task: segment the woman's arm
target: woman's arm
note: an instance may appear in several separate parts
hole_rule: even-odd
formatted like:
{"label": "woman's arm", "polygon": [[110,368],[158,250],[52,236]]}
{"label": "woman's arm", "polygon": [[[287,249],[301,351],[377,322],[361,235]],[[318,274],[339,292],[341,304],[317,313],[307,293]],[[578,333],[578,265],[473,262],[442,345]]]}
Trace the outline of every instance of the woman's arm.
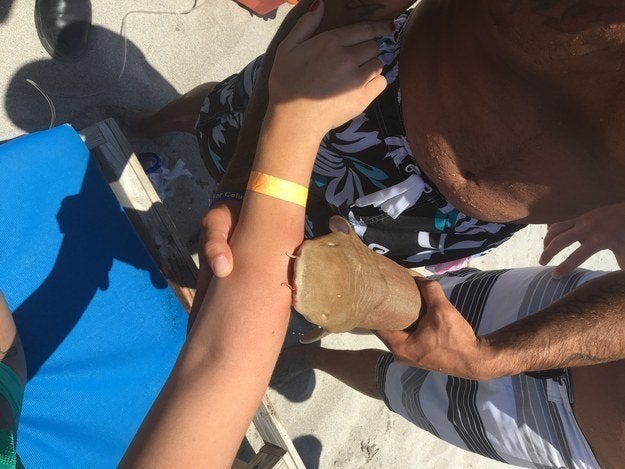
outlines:
{"label": "woman's arm", "polygon": [[[236,149],[231,162],[228,166],[220,184],[220,189],[244,190],[253,163],[260,130],[267,107],[269,93],[267,84],[277,48],[293,27],[297,20],[311,8],[315,8],[315,0],[300,0],[298,4],[290,11],[276,33],[268,47],[263,59],[250,101],[245,113],[244,122],[239,135]],[[391,22],[413,4],[414,0],[325,0],[324,13],[316,32],[319,33],[366,20],[386,21]]]}
{"label": "woman's arm", "polygon": [[[260,130],[265,114],[269,97],[268,80],[278,45],[292,29],[297,20],[311,8],[315,8],[315,0],[300,0],[298,4],[291,10],[281,25],[264,55],[253,92],[245,112],[243,124],[239,132],[235,152],[219,184],[219,190],[244,191],[255,156]],[[223,201],[207,212],[202,221],[202,237],[199,248],[200,266],[196,296],[191,313],[192,319],[198,310],[214,271],[217,276],[224,277],[230,273],[232,266],[232,253],[227,241],[237,222],[240,208],[239,201]],[[316,32],[321,32],[367,20],[387,21],[390,27],[392,20],[398,16],[413,3],[413,0],[326,0],[323,10],[323,16]]]}
{"label": "woman's arm", "polygon": [[[122,465],[135,467],[190,466],[229,467],[267,386],[287,328],[292,293],[286,286],[290,258],[285,254],[293,252],[303,239],[304,206],[248,190],[242,209],[241,216],[231,240],[236,266],[229,277],[213,281],[173,371],[125,456]],[[304,16],[279,47],[270,79],[270,102],[265,116],[253,169],[307,187],[320,139],[327,131],[361,112],[385,86],[374,38],[388,33],[388,24],[370,23],[325,33],[308,40],[320,21],[324,5]]]}

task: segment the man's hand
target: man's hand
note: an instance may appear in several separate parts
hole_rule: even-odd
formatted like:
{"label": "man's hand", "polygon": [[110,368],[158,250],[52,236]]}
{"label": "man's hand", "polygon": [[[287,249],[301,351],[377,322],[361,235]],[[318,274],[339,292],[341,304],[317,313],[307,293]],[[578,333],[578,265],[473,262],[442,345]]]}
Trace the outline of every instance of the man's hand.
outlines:
{"label": "man's hand", "polygon": [[241,202],[221,202],[206,213],[202,220],[200,237],[198,249],[199,263],[199,268],[196,291],[192,307],[190,312],[188,329],[190,329],[203,300],[213,275],[220,277],[227,277],[233,269],[233,256],[228,242],[238,220],[241,207]]}
{"label": "man's hand", "polygon": [[414,331],[373,331],[384,342],[399,362],[406,365],[440,372],[454,376],[470,379],[487,379],[492,377],[487,372],[486,354],[487,344],[476,336],[470,325],[459,312],[447,299],[439,283],[435,281],[416,279],[427,309],[417,322]]}
{"label": "man's hand", "polygon": [[544,250],[539,260],[540,264],[546,265],[558,252],[577,241],[582,245],[566,258],[553,272],[553,278],[560,278],[570,274],[573,270],[595,253],[605,249],[612,250],[621,269],[625,268],[625,231],[623,227],[623,219],[625,219],[625,202],[606,206],[593,210],[573,219],[549,225],[548,231],[544,240]]}

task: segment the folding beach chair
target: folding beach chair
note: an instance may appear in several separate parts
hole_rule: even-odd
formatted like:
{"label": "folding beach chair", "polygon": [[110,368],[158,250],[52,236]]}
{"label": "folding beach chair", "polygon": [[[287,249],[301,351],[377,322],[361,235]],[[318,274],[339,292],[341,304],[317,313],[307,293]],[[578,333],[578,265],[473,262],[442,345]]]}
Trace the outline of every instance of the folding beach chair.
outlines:
{"label": "folding beach chair", "polygon": [[[191,305],[195,283],[195,265],[175,235],[175,228],[122,134],[111,119],[85,130],[81,136],[68,125],[18,138],[0,146],[0,286],[11,308],[24,346],[29,375],[18,431],[18,451],[26,467],[115,467],[168,376],[185,337],[187,322],[186,309]],[[255,457],[256,467],[304,467],[285,432],[262,404],[256,419],[269,429],[260,435],[268,445]]]}

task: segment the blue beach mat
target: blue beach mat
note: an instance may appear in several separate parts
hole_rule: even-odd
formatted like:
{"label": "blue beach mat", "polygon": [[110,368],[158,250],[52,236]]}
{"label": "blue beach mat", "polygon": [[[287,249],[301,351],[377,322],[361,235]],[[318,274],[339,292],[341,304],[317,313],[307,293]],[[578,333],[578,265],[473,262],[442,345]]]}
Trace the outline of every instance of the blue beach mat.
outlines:
{"label": "blue beach mat", "polygon": [[0,286],[12,310],[24,346],[29,375],[18,432],[18,452],[27,468],[110,467],[116,466],[169,374],[185,337],[187,316],[139,240],[79,135],[69,125],[23,137],[0,145]]}

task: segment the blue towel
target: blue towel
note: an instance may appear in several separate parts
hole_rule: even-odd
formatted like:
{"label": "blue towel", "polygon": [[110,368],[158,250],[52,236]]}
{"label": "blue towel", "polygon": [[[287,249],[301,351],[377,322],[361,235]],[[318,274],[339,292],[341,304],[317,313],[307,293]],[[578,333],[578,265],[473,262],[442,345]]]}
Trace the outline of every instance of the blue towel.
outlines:
{"label": "blue towel", "polygon": [[139,240],[79,135],[69,125],[22,137],[0,145],[0,286],[12,310],[24,346],[29,375],[18,432],[18,452],[27,468],[110,467],[116,466],[169,374],[185,337],[187,316]]}

